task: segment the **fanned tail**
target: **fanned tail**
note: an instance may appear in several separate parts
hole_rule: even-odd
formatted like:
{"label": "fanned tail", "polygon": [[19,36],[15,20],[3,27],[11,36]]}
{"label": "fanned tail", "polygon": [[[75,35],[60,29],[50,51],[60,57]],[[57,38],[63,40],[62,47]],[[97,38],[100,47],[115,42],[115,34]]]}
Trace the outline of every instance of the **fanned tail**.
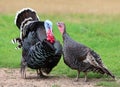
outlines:
{"label": "fanned tail", "polygon": [[31,21],[35,21],[39,20],[39,18],[34,10],[30,8],[23,8],[23,9],[17,12],[15,19],[15,23],[19,29],[22,29],[25,25],[26,24]]}

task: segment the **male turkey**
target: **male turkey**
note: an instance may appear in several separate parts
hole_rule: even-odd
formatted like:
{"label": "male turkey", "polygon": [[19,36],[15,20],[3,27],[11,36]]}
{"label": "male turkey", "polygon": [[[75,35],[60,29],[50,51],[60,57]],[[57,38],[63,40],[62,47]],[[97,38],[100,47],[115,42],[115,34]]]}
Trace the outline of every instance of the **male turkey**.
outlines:
{"label": "male turkey", "polygon": [[78,71],[78,72],[76,80],[78,80],[80,72],[84,72],[85,74],[85,81],[87,81],[87,72],[89,71],[98,72],[102,74],[106,74],[112,77],[113,78],[115,78],[115,76],[104,66],[102,61],[99,55],[91,49],[77,42],[70,38],[66,31],[66,28],[64,23],[60,22],[57,23],[58,28],[62,35],[64,44],[63,45],[63,50],[64,60],[65,64],[69,66],[69,67]]}
{"label": "male turkey", "polygon": [[17,38],[12,41],[16,41],[15,40],[19,42],[20,47],[22,47],[22,52],[21,69],[21,73],[22,77],[26,78],[26,74],[25,71],[26,67],[27,67],[38,70],[37,71],[37,74],[41,76],[43,76],[43,72],[47,74],[49,74],[52,69],[57,65],[61,57],[62,53],[62,47],[59,41],[56,40],[52,32],[52,22],[48,20],[44,21],[39,21],[39,20],[38,16],[37,16],[35,11],[29,8],[25,8],[18,12],[15,19],[15,23],[20,30],[20,38]]}

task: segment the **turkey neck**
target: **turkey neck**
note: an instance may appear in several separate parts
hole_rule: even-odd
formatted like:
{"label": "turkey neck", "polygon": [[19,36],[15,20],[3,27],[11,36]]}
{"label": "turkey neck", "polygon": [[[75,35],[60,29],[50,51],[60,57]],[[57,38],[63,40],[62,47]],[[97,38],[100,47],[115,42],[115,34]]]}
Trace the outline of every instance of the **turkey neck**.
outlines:
{"label": "turkey neck", "polygon": [[69,37],[70,36],[66,33],[63,33],[62,38],[63,36],[63,40],[67,40]]}
{"label": "turkey neck", "polygon": [[67,43],[71,44],[73,41],[70,37],[68,33],[64,32],[66,33],[63,33],[62,37],[63,37],[64,44]]}
{"label": "turkey neck", "polygon": [[71,39],[66,31],[66,26],[64,24],[64,32],[62,33],[63,41],[65,41],[69,39]]}

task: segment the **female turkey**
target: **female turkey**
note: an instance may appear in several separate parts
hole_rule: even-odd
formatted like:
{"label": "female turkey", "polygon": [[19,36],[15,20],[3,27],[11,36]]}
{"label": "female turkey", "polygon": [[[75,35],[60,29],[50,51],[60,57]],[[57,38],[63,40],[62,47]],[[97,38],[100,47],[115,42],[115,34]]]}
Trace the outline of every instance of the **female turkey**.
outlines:
{"label": "female turkey", "polygon": [[87,72],[89,71],[98,72],[102,74],[106,74],[112,77],[113,78],[115,78],[115,76],[104,66],[102,61],[99,55],[91,49],[77,42],[70,38],[66,31],[66,27],[64,23],[60,22],[57,23],[58,28],[62,35],[63,39],[63,55],[65,64],[69,66],[69,67],[78,71],[77,77],[76,80],[78,80],[80,72],[84,72],[85,74],[85,81],[87,81]]}

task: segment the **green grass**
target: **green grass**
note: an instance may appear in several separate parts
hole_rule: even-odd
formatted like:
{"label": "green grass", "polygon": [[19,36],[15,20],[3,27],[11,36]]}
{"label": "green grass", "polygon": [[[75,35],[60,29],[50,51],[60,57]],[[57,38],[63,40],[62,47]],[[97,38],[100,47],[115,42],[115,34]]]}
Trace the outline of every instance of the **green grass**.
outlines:
{"label": "green grass", "polygon": [[[57,28],[56,23],[56,22],[61,21],[65,22],[67,29],[67,31],[72,38],[77,41],[93,49],[98,53],[99,53],[104,63],[108,68],[114,74],[118,77],[120,77],[120,34],[120,19],[119,15],[97,15],[87,14],[89,15],[81,14],[69,14],[59,15],[55,14],[49,15],[45,15],[41,14],[43,15],[39,15],[41,20],[51,19],[50,20],[54,23],[53,27],[53,31],[57,39],[61,41],[62,44],[62,38],[60,33]],[[19,36],[19,31],[15,25],[14,22],[14,16],[16,15],[12,15],[0,14],[0,67],[16,68],[20,67],[21,51],[22,50],[17,50],[13,49],[18,45],[14,45],[11,43],[11,39],[12,39]],[[70,77],[75,77],[76,75],[76,71],[72,70],[65,65],[63,61],[63,59],[62,58],[57,67],[55,67],[51,73],[53,74],[60,75],[64,75],[64,74]],[[102,77],[101,75],[92,73],[89,73],[88,77],[91,78],[98,78]],[[84,74],[83,74],[79,77],[84,77]]]}
{"label": "green grass", "polygon": [[102,82],[97,83],[96,87],[97,86],[108,87],[120,87],[120,84],[115,82],[102,81]]}
{"label": "green grass", "polygon": [[13,68],[14,67],[19,67],[20,63],[20,59],[21,55],[20,54],[20,50],[16,50],[14,49],[15,47],[16,46],[11,43],[11,39],[18,36],[20,34],[18,34],[19,32],[16,28],[13,22],[14,16],[8,15],[0,15],[0,67],[9,67]]}

